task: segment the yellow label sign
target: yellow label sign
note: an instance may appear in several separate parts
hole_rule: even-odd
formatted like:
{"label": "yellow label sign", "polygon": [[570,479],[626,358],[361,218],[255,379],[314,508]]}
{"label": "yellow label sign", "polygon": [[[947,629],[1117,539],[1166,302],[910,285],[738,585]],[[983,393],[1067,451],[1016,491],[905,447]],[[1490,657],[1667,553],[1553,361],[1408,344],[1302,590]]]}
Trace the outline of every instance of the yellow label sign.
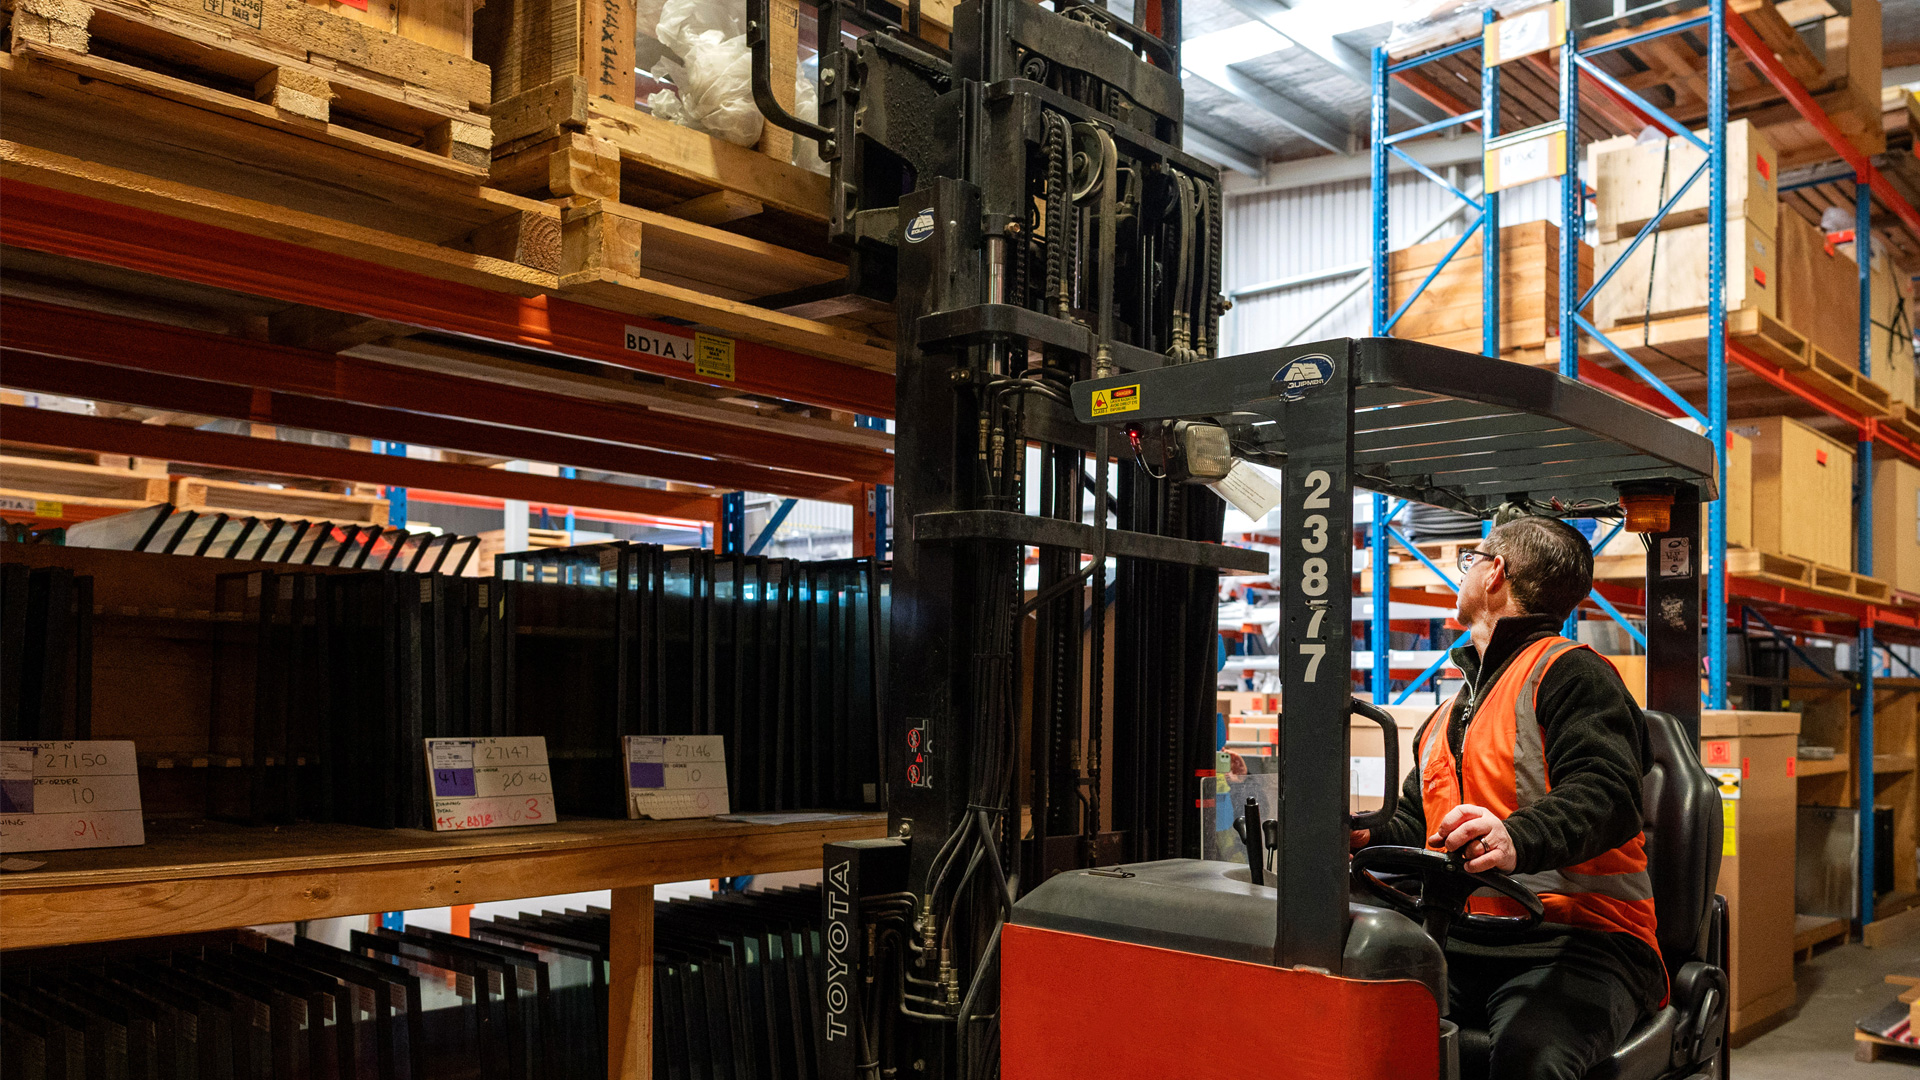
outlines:
{"label": "yellow label sign", "polygon": [[1140,384],[1131,385],[1092,391],[1091,416],[1099,417],[1140,410]]}
{"label": "yellow label sign", "polygon": [[1737,818],[1738,802],[1731,800],[1723,800],[1723,857],[1736,857],[1738,852],[1737,835]]}
{"label": "yellow label sign", "polygon": [[734,382],[736,378],[735,357],[735,344],[733,340],[715,335],[695,333],[694,364],[697,375]]}
{"label": "yellow label sign", "polygon": [[64,506],[61,502],[42,500],[36,500],[34,507],[35,516],[46,518],[64,518]]}

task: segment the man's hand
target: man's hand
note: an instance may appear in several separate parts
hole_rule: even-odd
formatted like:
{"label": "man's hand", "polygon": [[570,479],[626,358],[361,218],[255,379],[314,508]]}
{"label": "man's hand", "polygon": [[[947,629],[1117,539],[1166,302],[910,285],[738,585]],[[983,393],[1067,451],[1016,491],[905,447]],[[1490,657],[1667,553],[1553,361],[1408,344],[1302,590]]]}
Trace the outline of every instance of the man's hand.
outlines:
{"label": "man's hand", "polygon": [[1350,831],[1350,851],[1356,851],[1368,845],[1371,833],[1371,829],[1355,829]]}
{"label": "man's hand", "polygon": [[1464,803],[1447,814],[1428,838],[1428,845],[1449,852],[1459,850],[1466,859],[1465,870],[1474,873],[1492,870],[1512,872],[1517,864],[1512,840],[1503,821],[1487,808]]}

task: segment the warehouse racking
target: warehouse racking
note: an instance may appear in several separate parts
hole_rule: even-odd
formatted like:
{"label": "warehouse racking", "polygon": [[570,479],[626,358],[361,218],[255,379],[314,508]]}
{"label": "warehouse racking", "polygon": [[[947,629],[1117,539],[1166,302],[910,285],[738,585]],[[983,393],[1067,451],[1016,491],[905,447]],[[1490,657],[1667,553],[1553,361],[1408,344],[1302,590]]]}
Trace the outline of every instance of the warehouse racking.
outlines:
{"label": "warehouse racking", "polygon": [[[0,55],[0,238],[18,287],[0,301],[0,348],[10,389],[352,436],[348,449],[0,404],[8,443],[386,488],[393,497],[298,492],[303,520],[325,503],[342,530],[405,525],[406,503],[546,506],[603,520],[698,527],[721,550],[746,554],[773,534],[747,535],[743,490],[854,506],[857,551],[885,550],[892,469],[893,353],[880,312],[810,318],[758,299],[842,280],[846,266],[800,236],[818,234],[828,215],[826,178],[587,93],[604,13],[632,22],[633,4],[522,8],[583,48],[513,69],[515,98],[473,57],[499,43],[455,0],[452,35],[372,28],[300,2],[257,5],[262,24],[230,25],[223,5],[93,3],[91,25],[73,22],[79,6],[12,0],[0,12],[10,31]],[[157,818],[143,847],[38,854],[45,867],[0,879],[0,949],[17,949],[612,888],[615,946],[609,1076],[650,1076],[652,884],[818,867],[823,843],[882,836],[884,817],[858,813],[804,823],[567,820],[546,829],[472,835],[302,824],[270,830]],[[191,497],[205,513],[255,514],[216,481],[34,458],[20,470],[47,483],[9,493],[9,518],[68,523]],[[143,552],[73,552],[98,578],[149,583],[100,612],[111,633],[174,641],[207,638],[220,620],[186,585],[214,569],[157,574]],[[563,465],[557,477],[405,455],[407,445]],[[539,185],[517,183],[537,155],[584,166]],[[187,771],[207,763],[142,748],[142,768]],[[577,478],[575,468],[666,481],[656,488]],[[18,547],[8,559],[48,564],[60,549]],[[702,357],[660,354],[657,341],[699,345]],[[72,499],[41,491],[59,473]],[[140,737],[101,722],[97,737]],[[269,565],[219,559],[223,571]],[[619,154],[607,191],[606,147]]]}
{"label": "warehouse racking", "polygon": [[[1800,567],[1768,563],[1762,553],[1728,551],[1725,499],[1710,506],[1704,620],[1708,627],[1744,626],[1757,613],[1769,631],[1852,637],[1858,649],[1859,702],[1847,796],[1861,809],[1860,922],[1864,927],[1913,903],[1913,882],[1875,905],[1872,813],[1877,773],[1897,777],[1904,845],[1913,843],[1910,723],[1877,745],[1875,702],[1911,691],[1902,681],[1876,691],[1877,644],[1920,640],[1920,614],[1873,580],[1872,462],[1876,447],[1920,463],[1920,442],[1905,410],[1882,399],[1862,377],[1871,372],[1870,260],[1859,257],[1860,310],[1858,372],[1821,364],[1804,341],[1763,317],[1731,326],[1722,295],[1726,250],[1726,146],[1730,78],[1746,75],[1747,98],[1783,97],[1824,143],[1813,156],[1838,160],[1779,187],[1819,196],[1808,205],[1851,205],[1858,236],[1880,236],[1901,253],[1920,243],[1920,216],[1888,171],[1905,172],[1904,155],[1882,170],[1869,155],[1878,121],[1849,137],[1803,85],[1811,58],[1769,0],[1740,0],[1666,14],[1632,26],[1576,25],[1557,4],[1551,48],[1487,62],[1484,45],[1498,33],[1493,11],[1482,16],[1489,32],[1403,56],[1374,51],[1373,175],[1374,333],[1390,335],[1399,316],[1478,228],[1481,252],[1483,352],[1501,356],[1498,190],[1474,199],[1398,150],[1401,141],[1463,124],[1479,127],[1488,162],[1503,148],[1532,145],[1548,152],[1550,167],[1539,175],[1561,177],[1558,336],[1534,362],[1556,360],[1563,375],[1594,383],[1664,415],[1692,419],[1719,445],[1727,445],[1729,399],[1778,401],[1856,433],[1857,576],[1824,589]],[[1576,275],[1588,193],[1578,176],[1587,131],[1632,135],[1644,126],[1693,142],[1707,158],[1635,237],[1629,251],[1661,227],[1661,220],[1697,182],[1708,184],[1708,300],[1705,314],[1654,324],[1664,349],[1635,349],[1648,342],[1601,330],[1582,312],[1612,272],[1583,289]],[[1392,154],[1447,188],[1478,216],[1399,309],[1389,308],[1387,173]],[[1608,72],[1598,57],[1650,47],[1665,50],[1661,65],[1675,80],[1705,85],[1698,134]],[[1397,79],[1453,115],[1397,134],[1389,130],[1385,91]],[[1703,697],[1708,708],[1726,709],[1730,682],[1725,633],[1708,633]],[[1397,539],[1445,583],[1447,576],[1390,528],[1372,532],[1371,582],[1375,598],[1394,596],[1387,541]],[[1602,580],[1591,595],[1594,607],[1624,624],[1621,609],[1644,611],[1642,594]],[[1387,623],[1372,623],[1375,700],[1388,701]],[[1375,498],[1376,520],[1391,521],[1399,508]],[[1523,92],[1503,99],[1502,76],[1517,81]],[[1689,364],[1648,363],[1652,355]]]}

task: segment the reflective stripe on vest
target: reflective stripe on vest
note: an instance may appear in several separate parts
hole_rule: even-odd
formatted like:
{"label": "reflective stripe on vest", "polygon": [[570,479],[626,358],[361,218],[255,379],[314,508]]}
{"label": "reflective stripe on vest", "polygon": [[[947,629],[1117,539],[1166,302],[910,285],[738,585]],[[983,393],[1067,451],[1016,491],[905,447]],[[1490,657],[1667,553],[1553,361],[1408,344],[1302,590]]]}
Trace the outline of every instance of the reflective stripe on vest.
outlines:
{"label": "reflective stripe on vest", "polygon": [[[1536,713],[1536,696],[1547,669],[1564,654],[1582,646],[1556,635],[1525,646],[1480,698],[1463,734],[1461,753],[1456,761],[1448,731],[1453,711],[1443,707],[1429,724],[1420,754],[1423,809],[1431,826],[1462,803],[1485,807],[1503,820],[1547,795],[1550,789],[1542,728]],[[1643,834],[1636,834],[1615,848],[1576,865],[1515,877],[1542,897],[1548,922],[1635,936],[1659,953],[1651,880],[1648,874]],[[1505,899],[1475,896],[1470,909],[1495,914],[1518,914],[1518,906]]]}

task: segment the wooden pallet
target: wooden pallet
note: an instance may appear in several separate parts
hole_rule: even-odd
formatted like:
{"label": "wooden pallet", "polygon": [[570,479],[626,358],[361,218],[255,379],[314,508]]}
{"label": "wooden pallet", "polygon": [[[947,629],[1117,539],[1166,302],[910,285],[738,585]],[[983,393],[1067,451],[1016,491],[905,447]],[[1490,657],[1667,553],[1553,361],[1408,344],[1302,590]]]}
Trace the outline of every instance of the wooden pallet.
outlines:
{"label": "wooden pallet", "polygon": [[253,516],[329,522],[342,525],[386,525],[389,521],[389,504],[387,499],[294,488],[274,488],[266,486],[200,478],[182,478],[174,483],[171,502],[180,509],[197,511],[204,514],[226,512],[233,516]]}
{"label": "wooden pallet", "polygon": [[[1883,417],[1895,410],[1888,390],[1859,373],[1857,368],[1826,353],[1781,321],[1751,308],[1727,313],[1726,338],[1781,369],[1788,377],[1840,405],[1866,416]],[[1605,337],[1685,397],[1705,402],[1709,317],[1703,312],[1604,329]],[[1728,390],[1730,406],[1735,416],[1802,415],[1818,412],[1812,405],[1768,383],[1739,363],[1728,361]],[[1583,336],[1582,356],[1608,367],[1623,371],[1627,369],[1602,342]],[[1548,344],[1547,357],[1557,361],[1557,338]]]}
{"label": "wooden pallet", "polygon": [[105,498],[140,506],[167,501],[169,491],[168,476],[129,468],[84,464],[33,457],[0,455],[0,486],[36,492],[50,498],[76,497]]}
{"label": "wooden pallet", "polygon": [[1873,1062],[1883,1060],[1891,1060],[1912,1064],[1920,1059],[1900,1055],[1920,1053],[1920,1045],[1902,1043],[1869,1034],[1856,1029],[1853,1034],[1855,1042],[1854,1059],[1859,1062]]}
{"label": "wooden pallet", "polygon": [[15,81],[75,86],[123,102],[130,96],[163,99],[410,167],[473,180],[484,179],[491,156],[490,89],[483,65],[292,0],[243,5],[210,0],[190,6],[172,0],[10,0],[8,43]]}
{"label": "wooden pallet", "polygon": [[1876,604],[1889,603],[1892,597],[1892,587],[1880,579],[1778,554],[1741,549],[1728,551],[1726,569],[1728,574],[1746,579],[1761,581]]}
{"label": "wooden pallet", "polygon": [[[1858,91],[1849,90],[1849,71],[1824,65],[1771,0],[1735,0],[1733,7],[1808,90],[1842,134],[1866,153],[1879,154],[1886,148],[1878,104],[1880,51],[1877,7],[1870,15],[1869,53],[1851,66],[1862,75]],[[1604,70],[1684,124],[1702,125],[1707,111],[1707,54],[1703,35],[1696,33],[1663,37],[1598,54],[1593,60]],[[1729,51],[1729,107],[1734,116],[1753,116],[1779,150],[1781,168],[1832,158],[1831,149],[1736,46]],[[1501,65],[1503,130],[1511,131],[1558,121],[1558,68],[1551,52],[1543,52]],[[1419,95],[1456,113],[1470,112],[1480,101],[1481,50],[1474,48],[1403,72],[1398,77]],[[1580,102],[1579,131],[1583,142],[1639,132],[1646,121],[1602,95],[1586,94]],[[1585,50],[1704,16],[1706,9],[1697,7],[1582,39]],[[1394,59],[1404,59],[1439,46],[1447,39],[1430,38],[1413,43]],[[1476,33],[1478,26],[1466,25],[1451,40]]]}
{"label": "wooden pallet", "polygon": [[1797,958],[1810,961],[1816,947],[1828,941],[1838,940],[1844,943],[1850,931],[1850,925],[1847,920],[1835,917],[1796,915],[1795,920],[1794,952]]}

